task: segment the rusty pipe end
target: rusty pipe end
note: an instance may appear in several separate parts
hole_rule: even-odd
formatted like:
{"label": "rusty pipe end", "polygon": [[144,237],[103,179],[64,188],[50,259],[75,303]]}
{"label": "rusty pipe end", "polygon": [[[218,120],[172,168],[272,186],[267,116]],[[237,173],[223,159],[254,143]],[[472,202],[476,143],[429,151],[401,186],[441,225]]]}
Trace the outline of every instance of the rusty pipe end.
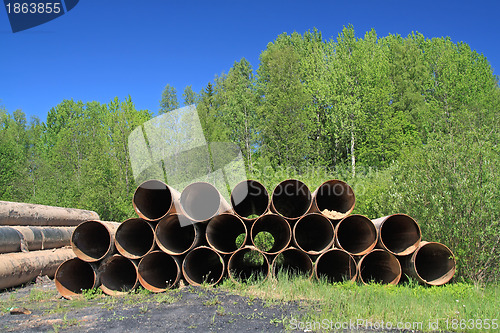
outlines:
{"label": "rusty pipe end", "polygon": [[310,279],[313,275],[313,263],[310,257],[304,252],[296,248],[290,247],[280,253],[273,259],[272,264],[272,273],[275,278],[279,277],[281,272],[285,273],[287,277],[288,276],[301,275],[308,277]]}
{"label": "rusty pipe end", "polygon": [[236,215],[247,221],[253,221],[257,218],[265,214],[269,208],[269,195],[267,190],[260,182],[253,180],[245,180],[236,185],[231,193],[231,206]]}
{"label": "rusty pipe end", "polygon": [[[207,225],[205,236],[206,234],[207,243],[214,249],[220,253],[225,254],[231,254],[245,245],[247,237],[247,229],[243,221],[236,215],[224,213],[211,219]],[[237,244],[239,237],[243,237],[241,244]]]}
{"label": "rusty pipe end", "polygon": [[[250,234],[252,243],[254,246],[264,253],[269,255],[276,254],[282,251],[290,244],[292,237],[292,233],[290,225],[282,216],[274,214],[266,214],[257,219],[252,225]],[[261,237],[264,241],[262,242],[256,241]],[[266,233],[267,235],[269,239],[266,239]]]}
{"label": "rusty pipe end", "polygon": [[373,222],[379,231],[379,245],[384,249],[395,255],[402,256],[410,254],[416,250],[421,241],[421,231],[417,222],[411,217],[405,214],[395,214],[388,216],[373,220]]}
{"label": "rusty pipe end", "polygon": [[364,216],[355,214],[346,217],[338,223],[335,229],[335,242],[337,246],[353,255],[361,256],[369,252],[375,248],[378,238],[378,232],[371,220]]}
{"label": "rusty pipe end", "polygon": [[180,205],[184,215],[196,222],[202,222],[210,219],[219,213],[228,209],[229,205],[216,188],[212,184],[205,182],[197,182],[189,184],[182,192],[180,199]]}
{"label": "rusty pipe end", "polygon": [[294,242],[298,248],[311,255],[317,255],[332,247],[334,240],[335,231],[331,221],[323,215],[316,213],[310,213],[298,220],[293,229]]}
{"label": "rusty pipe end", "polygon": [[155,245],[155,235],[153,226],[147,221],[141,218],[132,218],[123,222],[117,229],[115,237],[115,246],[119,253],[125,257],[131,259],[139,259],[154,249]]}
{"label": "rusty pipe end", "polygon": [[100,287],[105,294],[113,296],[116,295],[125,294],[135,289],[139,283],[137,271],[137,267],[134,261],[117,254],[105,259],[101,264],[99,268],[99,272],[101,283]]}
{"label": "rusty pipe end", "polygon": [[272,194],[271,205],[272,211],[290,220],[297,220],[310,210],[312,203],[312,195],[308,187],[302,182],[296,179],[290,179],[283,181],[276,186]]}
{"label": "rusty pipe end", "polygon": [[90,220],[79,224],[73,232],[71,239],[71,246],[76,256],[81,259],[88,262],[97,262],[113,252],[114,248],[114,234],[119,225],[118,223],[106,222],[95,220]]}
{"label": "rusty pipe end", "polygon": [[171,255],[182,255],[192,249],[200,243],[202,236],[202,232],[200,229],[200,225],[191,220],[187,217],[181,214],[173,214],[165,217],[160,220],[155,228],[156,242],[159,248],[163,251]]}
{"label": "rusty pipe end", "polygon": [[231,280],[236,283],[243,283],[262,278],[265,280],[269,276],[270,272],[269,262],[265,254],[253,246],[245,246],[232,254],[228,262],[228,274]]}
{"label": "rusty pipe end", "polygon": [[182,267],[183,276],[189,284],[198,286],[206,283],[211,286],[215,285],[222,280],[225,270],[225,264],[223,259],[216,251],[209,247],[201,246],[190,251],[183,260]]}
{"label": "rusty pipe end", "polygon": [[367,284],[371,282],[396,285],[400,280],[402,273],[401,265],[396,257],[391,253],[381,249],[375,249],[362,257],[358,263],[358,269],[360,280],[363,284]]}
{"label": "rusty pipe end", "polygon": [[347,216],[353,211],[355,204],[355,197],[353,189],[345,182],[337,179],[333,180],[329,180],[320,185],[313,193],[313,207],[332,220],[339,220]]}
{"label": "rusty pipe end", "polygon": [[146,289],[154,293],[162,292],[175,286],[178,282],[181,276],[181,271],[177,259],[166,253],[158,250],[149,253],[141,259],[138,265],[138,276],[140,284]]}
{"label": "rusty pipe end", "polygon": [[414,275],[420,282],[430,285],[438,286],[446,283],[450,281],[454,275],[456,270],[456,262],[454,254],[448,247],[443,244],[435,242],[425,242],[424,240],[411,257],[411,262]]}
{"label": "rusty pipe end", "polygon": [[54,280],[56,288],[62,297],[69,297],[81,294],[83,290],[95,288],[99,285],[99,278],[92,264],[77,258],[72,258],[64,262],[57,268]]}
{"label": "rusty pipe end", "polygon": [[355,281],[357,277],[357,267],[356,262],[352,255],[346,251],[341,249],[331,249],[319,255],[314,268],[315,275],[318,280],[324,279],[328,282],[331,283],[347,281]]}
{"label": "rusty pipe end", "polygon": [[144,182],[139,185],[134,193],[132,202],[134,209],[139,216],[139,217],[149,221],[157,221],[169,213],[173,213],[176,209],[175,204],[178,200],[180,195],[179,192],[175,190],[160,180],[156,180],[152,179]]}

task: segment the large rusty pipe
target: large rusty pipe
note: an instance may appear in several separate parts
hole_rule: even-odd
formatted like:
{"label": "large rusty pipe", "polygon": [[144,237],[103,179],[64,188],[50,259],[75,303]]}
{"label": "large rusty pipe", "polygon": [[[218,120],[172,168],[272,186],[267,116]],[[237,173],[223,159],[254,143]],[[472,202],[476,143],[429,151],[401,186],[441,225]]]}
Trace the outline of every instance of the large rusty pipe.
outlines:
{"label": "large rusty pipe", "polygon": [[259,217],[265,214],[269,208],[269,195],[267,190],[260,182],[253,180],[248,180],[240,182],[236,185],[231,193],[231,203],[233,211],[248,225],[249,225]]}
{"label": "large rusty pipe", "polygon": [[378,236],[376,227],[371,220],[364,216],[355,214],[356,215],[349,215],[340,221],[335,228],[335,242],[336,246],[348,252],[353,255],[361,256],[369,252],[374,249],[377,243]]}
{"label": "large rusty pipe", "polygon": [[332,220],[339,220],[347,216],[353,211],[355,204],[355,197],[354,192],[350,186],[343,181],[335,179],[336,180],[329,180],[320,185],[312,194],[313,200],[312,208],[311,210],[315,212],[320,212]]}
{"label": "large rusty pipe", "polygon": [[225,270],[225,264],[223,258],[216,251],[209,247],[204,246],[200,246],[189,252],[185,257],[182,264],[182,271],[184,277],[189,284],[198,286],[205,283],[211,286],[220,282],[223,277]]}
{"label": "large rusty pipe", "polygon": [[402,256],[410,254],[416,250],[421,240],[421,231],[417,222],[409,216],[405,214],[395,214],[391,215],[372,220],[377,228],[379,233],[378,244],[379,247],[386,250],[395,255]]}
{"label": "large rusty pipe", "polygon": [[348,281],[355,281],[357,277],[357,267],[355,259],[345,250],[335,248],[327,251],[321,254],[316,261],[314,269],[315,275],[318,280],[324,279],[330,283]]}
{"label": "large rusty pipe", "polygon": [[31,226],[77,226],[82,222],[88,220],[99,220],[99,216],[96,212],[85,210],[70,208],[65,208],[35,204],[0,201],[0,225]]}
{"label": "large rusty pipe", "polygon": [[[254,246],[264,253],[270,255],[276,254],[282,251],[290,244],[292,236],[291,228],[286,219],[279,215],[275,214],[266,214],[257,219],[252,225],[250,234],[252,243]],[[273,242],[271,248],[264,248],[267,244],[260,244],[256,242],[258,234],[268,232],[273,238]]]}
{"label": "large rusty pipe", "polygon": [[279,277],[279,273],[280,271],[284,272],[289,275],[303,275],[311,279],[313,272],[313,263],[310,257],[304,252],[294,247],[290,247],[278,254],[274,259],[272,263],[272,273],[275,278]]}
{"label": "large rusty pipe", "polygon": [[129,259],[140,259],[154,249],[156,244],[155,241],[155,233],[154,228],[151,223],[141,218],[132,218],[122,222],[116,231],[115,238],[115,246],[120,254]]}
{"label": "large rusty pipe", "polygon": [[180,193],[160,180],[148,180],[139,185],[136,190],[133,197],[133,206],[139,217],[149,221],[156,221],[162,218],[168,214],[176,212],[180,196]]}
{"label": "large rusty pipe", "polygon": [[318,255],[330,248],[331,248],[334,242],[334,228],[330,220],[321,214],[315,213],[309,213],[297,221],[293,228],[293,237],[295,245],[302,250],[311,255]]}
{"label": "large rusty pipe", "polygon": [[99,272],[101,283],[100,287],[105,294],[110,295],[118,295],[127,293],[137,287],[139,283],[137,269],[137,265],[135,261],[124,257],[118,254],[114,255],[103,260],[103,261],[99,267]]}
{"label": "large rusty pipe", "polygon": [[70,297],[76,295],[81,294],[83,290],[86,290],[98,287],[100,283],[98,274],[97,273],[97,264],[86,262],[78,258],[72,258],[62,263],[58,268],[55,274],[54,280],[56,288],[63,297]]}
{"label": "large rusty pipe", "polygon": [[358,271],[361,282],[365,284],[372,282],[386,284],[396,285],[400,280],[402,273],[401,265],[395,256],[389,252],[381,249],[375,249],[362,257],[358,263]]}
{"label": "large rusty pipe", "polygon": [[231,211],[231,207],[217,189],[211,184],[204,182],[196,182],[189,185],[182,191],[180,201],[182,211],[187,217],[196,222],[202,222],[207,221],[216,215]]}
{"label": "large rusty pipe", "polygon": [[232,254],[228,262],[228,272],[230,279],[236,283],[246,282],[252,279],[256,279],[260,277],[267,278],[270,272],[269,262],[265,254],[253,246],[245,246]]}
{"label": "large rusty pipe", "polygon": [[[206,230],[206,235],[207,243],[215,250],[222,254],[231,254],[235,251],[240,248],[246,243],[247,233],[247,229],[243,221],[236,215],[227,213],[224,213],[211,219],[207,225]],[[239,235],[244,235],[244,239],[238,247],[236,242]]]}
{"label": "large rusty pipe", "polygon": [[42,227],[20,226],[0,226],[0,253],[17,252],[22,252],[40,250],[69,246],[72,233],[75,229],[75,227]]}
{"label": "large rusty pipe", "polygon": [[454,275],[456,270],[456,262],[453,252],[446,246],[440,243],[422,241],[417,249],[409,256],[401,258],[401,261],[404,273],[416,279],[420,282],[425,284],[437,286],[442,285],[450,281]]}
{"label": "large rusty pipe", "polygon": [[115,251],[114,243],[115,233],[121,223],[93,220],[81,223],[73,232],[71,239],[71,245],[76,256],[81,259],[88,262],[96,262],[101,260],[106,257],[111,255]]}
{"label": "large rusty pipe", "polygon": [[170,255],[161,251],[157,250],[146,254],[140,261],[138,267],[138,275],[140,284],[146,289],[154,293],[162,292],[175,286],[181,277],[181,270],[177,259]]}
{"label": "large rusty pipe", "polygon": [[271,206],[270,205],[272,211],[284,217],[288,220],[292,222],[296,221],[310,210],[312,203],[312,196],[308,187],[301,181],[294,179],[288,179],[278,184],[275,188],[272,195]]}
{"label": "large rusty pipe", "polygon": [[59,265],[63,262],[75,256],[70,247],[63,248],[35,251],[27,253],[12,253],[0,254],[0,289],[13,287],[30,282],[38,276],[46,275],[50,277],[53,277]]}
{"label": "large rusty pipe", "polygon": [[[183,215],[179,214],[171,214],[159,221],[155,229],[156,243],[161,250],[171,255],[179,255],[184,254],[201,243],[203,236],[203,227],[201,224],[195,223]],[[182,223],[182,221],[187,221],[191,221],[188,223]]]}

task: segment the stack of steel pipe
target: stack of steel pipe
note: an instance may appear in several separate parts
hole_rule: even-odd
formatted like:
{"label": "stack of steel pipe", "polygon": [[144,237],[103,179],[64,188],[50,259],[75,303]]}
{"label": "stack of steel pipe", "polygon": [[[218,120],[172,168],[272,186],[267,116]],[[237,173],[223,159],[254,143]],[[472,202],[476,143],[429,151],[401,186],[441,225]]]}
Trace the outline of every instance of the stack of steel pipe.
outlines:
{"label": "stack of steel pipe", "polygon": [[330,282],[355,281],[397,284],[403,276],[410,276],[425,284],[438,285],[448,282],[455,272],[455,262],[452,252],[445,246],[438,243],[421,242],[420,228],[415,220],[405,214],[396,214],[372,220],[362,215],[354,214],[355,196],[351,186],[340,180],[330,180],[323,183],[313,193],[301,180],[289,179],[278,184],[270,195],[262,184],[254,180],[247,180],[235,185],[228,203],[213,185],[203,182],[190,183],[181,193],[159,180],[149,180],[138,186],[133,198],[133,206],[138,216],[119,223],[94,220],[81,223],[73,232],[71,244],[77,257],[62,264],[56,274],[56,285],[62,296],[71,296],[98,285],[107,294],[114,295],[129,291],[140,285],[153,292],[161,292],[178,285],[181,280],[192,285],[215,285],[227,277],[238,283],[260,278],[279,278],[287,274],[298,274]]}

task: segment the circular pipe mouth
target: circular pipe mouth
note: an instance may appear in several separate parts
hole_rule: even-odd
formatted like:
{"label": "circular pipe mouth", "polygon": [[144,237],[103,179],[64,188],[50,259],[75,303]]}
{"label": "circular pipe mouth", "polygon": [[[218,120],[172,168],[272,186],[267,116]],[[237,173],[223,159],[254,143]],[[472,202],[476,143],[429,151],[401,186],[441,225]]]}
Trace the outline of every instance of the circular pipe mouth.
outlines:
{"label": "circular pipe mouth", "polygon": [[230,279],[236,283],[242,283],[260,279],[261,278],[265,279],[268,277],[270,268],[268,260],[264,253],[263,253],[253,246],[247,246],[236,251],[230,258],[228,264],[228,272]]}
{"label": "circular pipe mouth", "polygon": [[76,256],[86,262],[96,262],[102,259],[113,250],[113,237],[108,228],[102,223],[98,221],[86,221],[77,226],[71,237],[71,246]]}
{"label": "circular pipe mouth", "polygon": [[344,250],[338,249],[330,249],[319,256],[316,262],[314,271],[317,279],[320,280],[324,279],[329,283],[348,281],[355,281],[357,277],[357,266],[355,261],[351,254]]}
{"label": "circular pipe mouth", "polygon": [[239,217],[249,220],[254,220],[267,212],[269,205],[269,195],[266,188],[259,182],[254,180],[247,180],[239,183],[235,186],[231,194],[231,204],[234,211]]}
{"label": "circular pipe mouth", "polygon": [[218,253],[209,247],[201,246],[188,253],[184,259],[182,266],[183,275],[189,284],[198,286],[205,283],[212,286],[220,282],[224,274],[225,266],[223,259]]}
{"label": "circular pipe mouth", "polygon": [[83,290],[91,289],[97,287],[98,283],[98,277],[91,264],[78,258],[73,258],[64,262],[57,268],[54,279],[57,291],[64,297],[68,297],[81,294]]}
{"label": "circular pipe mouth", "polygon": [[350,214],[353,210],[355,205],[355,196],[351,187],[346,183],[340,180],[329,180],[320,185],[313,195],[316,206],[321,213],[333,220],[339,220]]}
{"label": "circular pipe mouth", "polygon": [[187,217],[197,222],[200,222],[208,220],[217,214],[221,205],[221,196],[217,189],[211,184],[204,182],[197,182],[189,185],[182,191],[180,202],[182,209]]}
{"label": "circular pipe mouth", "polygon": [[434,242],[426,242],[416,250],[412,257],[412,261],[418,278],[423,282],[430,285],[442,285],[450,281],[454,275],[456,270],[456,264],[453,252],[446,246],[440,243]]}
{"label": "circular pipe mouth", "polygon": [[308,187],[301,181],[294,179],[290,179],[279,183],[273,191],[271,204],[274,211],[286,218],[291,219],[298,219],[308,212],[312,203],[312,196]]}
{"label": "circular pipe mouth", "polygon": [[[206,228],[206,235],[207,243],[215,250],[223,254],[230,254],[242,247],[246,243],[247,233],[246,227],[242,220],[237,216],[232,214],[224,213],[211,219]],[[238,245],[237,243],[238,237],[243,234],[245,239]]]}
{"label": "circular pipe mouth", "polygon": [[140,218],[134,218],[124,221],[118,228],[115,237],[115,245],[119,253],[125,257],[131,259],[139,259],[154,249],[155,245],[155,234],[152,225],[148,222]]}
{"label": "circular pipe mouth", "polygon": [[169,212],[173,205],[173,198],[171,190],[164,182],[157,180],[148,180],[139,185],[136,190],[133,197],[133,206],[139,217],[149,221],[155,221],[163,217]]}
{"label": "circular pipe mouth", "polygon": [[362,283],[367,284],[372,282],[376,283],[396,285],[399,281],[402,273],[400,263],[394,255],[381,249],[375,249],[361,258],[358,264],[359,275]]}
{"label": "circular pipe mouth", "polygon": [[420,243],[421,239],[421,231],[417,222],[409,216],[404,214],[395,214],[385,218],[381,224],[379,233],[379,237],[382,247],[393,254],[401,256],[410,254],[416,250]]}
{"label": "circular pipe mouth", "polygon": [[274,214],[269,214],[267,215],[263,215],[254,222],[251,228],[251,239],[254,246],[258,249],[266,254],[276,254],[284,250],[291,242],[292,232],[289,223],[281,216]]}
{"label": "circular pipe mouth", "polygon": [[313,274],[313,265],[312,261],[308,255],[302,251],[298,249],[294,248],[287,248],[287,249],[278,254],[274,259],[272,263],[272,273],[275,278],[279,278],[282,273],[290,277],[297,275],[307,276],[305,277],[311,278]]}
{"label": "circular pipe mouth", "polygon": [[120,255],[114,255],[107,259],[101,264],[100,269],[101,288],[105,294],[112,295],[117,295],[126,293],[134,289],[138,284],[138,279],[137,268],[133,261]]}
{"label": "circular pipe mouth", "polygon": [[293,229],[293,233],[294,241],[298,248],[311,255],[317,255],[327,250],[333,245],[335,232],[331,221],[323,215],[316,213],[310,213],[298,220]]}
{"label": "circular pipe mouth", "polygon": [[172,214],[160,220],[155,229],[156,241],[159,248],[163,251],[171,255],[180,255],[185,253],[197,245],[201,236],[201,233],[197,224],[183,215],[179,214]]}
{"label": "circular pipe mouth", "polygon": [[371,220],[362,215],[350,215],[341,220],[336,227],[336,242],[337,246],[353,255],[363,255],[374,249],[376,245],[378,236],[377,229]]}
{"label": "circular pipe mouth", "polygon": [[162,292],[173,287],[180,280],[180,268],[178,262],[170,255],[161,251],[153,251],[142,258],[138,266],[138,275],[140,284],[146,289],[152,292]]}

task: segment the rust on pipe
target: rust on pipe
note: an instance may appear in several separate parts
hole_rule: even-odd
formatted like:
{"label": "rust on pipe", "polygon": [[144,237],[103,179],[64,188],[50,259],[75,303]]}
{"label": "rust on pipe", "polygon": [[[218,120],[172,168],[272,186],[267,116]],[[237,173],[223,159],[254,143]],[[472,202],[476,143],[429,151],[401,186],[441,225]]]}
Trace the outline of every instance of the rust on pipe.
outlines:
{"label": "rust on pipe", "polygon": [[357,277],[357,267],[355,259],[345,250],[333,248],[321,254],[316,261],[314,269],[315,275],[318,280],[324,279],[330,283],[348,281],[355,281]]}
{"label": "rust on pipe", "polygon": [[179,266],[178,259],[168,254],[158,250],[146,254],[140,261],[138,267],[138,275],[140,284],[146,289],[154,293],[162,292],[175,286],[178,282],[181,276],[181,271]]}
{"label": "rust on pipe", "polygon": [[156,244],[155,241],[155,232],[153,226],[147,221],[141,218],[131,218],[121,223],[116,231],[115,238],[115,246],[120,254],[129,259],[140,259],[154,249]]}
{"label": "rust on pipe", "polygon": [[378,236],[376,227],[371,220],[364,216],[355,214],[356,215],[350,215],[341,220],[337,225],[335,229],[335,242],[336,246],[348,252],[353,255],[361,256],[369,252],[374,249],[377,243]]}
{"label": "rust on pipe", "polygon": [[316,212],[320,212],[332,220],[340,220],[348,215],[353,211],[355,204],[355,197],[354,192],[350,186],[343,181],[335,179],[336,180],[329,180],[320,185],[312,194],[313,200],[312,211]]}
{"label": "rust on pipe", "polygon": [[395,255],[404,256],[413,253],[419,245],[421,240],[421,231],[417,222],[409,216],[405,214],[392,214],[394,215],[387,216],[372,220],[378,230],[379,235],[378,244],[381,248],[386,250]]}
{"label": "rust on pipe", "polygon": [[[184,254],[198,245],[199,245],[202,240],[203,234],[202,225],[198,224],[181,214],[171,214],[159,221],[155,229],[156,243],[161,250],[171,255],[179,255]],[[186,223],[182,223],[182,221],[189,221]]]}
{"label": "rust on pipe", "polygon": [[328,249],[331,248],[334,242],[334,235],[335,233],[334,228],[330,220],[324,216],[318,213],[309,213],[297,221],[293,228],[293,238],[296,246],[305,252],[311,255],[317,255],[322,253]]}
{"label": "rust on pipe", "polygon": [[180,201],[181,208],[185,216],[196,222],[202,222],[207,221],[216,215],[231,211],[231,207],[216,188],[211,184],[204,182],[196,182],[189,185],[182,191]]}
{"label": "rust on pipe", "polygon": [[96,212],[85,210],[70,208],[65,208],[35,204],[0,201],[0,225],[29,226],[77,226],[82,222],[88,220],[99,220],[99,216]]}
{"label": "rust on pipe", "polygon": [[117,254],[116,254],[103,260],[99,268],[99,274],[101,283],[100,287],[105,294],[110,295],[118,295],[125,294],[134,289],[138,286],[139,282],[136,262]]}
{"label": "rust on pipe", "polygon": [[81,259],[88,262],[95,262],[99,261],[113,253],[115,249],[114,244],[114,237],[120,223],[94,220],[81,223],[74,231],[71,238],[71,245],[76,256]]}
{"label": "rust on pipe", "polygon": [[176,212],[180,196],[180,193],[160,180],[148,180],[139,185],[136,190],[133,197],[133,206],[139,217],[149,221],[156,221],[162,218],[168,214]]}
{"label": "rust on pipe", "polygon": [[[243,221],[236,215],[224,213],[211,219],[206,227],[206,235],[207,243],[215,250],[222,254],[231,254],[238,249],[242,247],[246,243],[247,235],[247,229]],[[239,247],[236,242],[238,237],[243,234],[245,238]]]}
{"label": "rust on pipe", "polygon": [[233,211],[248,225],[249,225],[259,217],[265,214],[269,208],[269,195],[267,190],[260,182],[253,180],[247,180],[241,182],[236,185],[231,193],[231,203]]}
{"label": "rust on pipe", "polygon": [[232,254],[228,262],[228,272],[230,279],[236,283],[246,282],[252,279],[256,279],[262,276],[265,280],[270,273],[269,261],[264,253],[252,246],[245,246]]}
{"label": "rust on pipe", "polygon": [[371,282],[396,285],[400,280],[402,273],[401,265],[396,257],[391,253],[381,249],[375,249],[362,257],[358,263],[358,270],[361,283],[367,284]]}
{"label": "rust on pipe", "polygon": [[98,287],[100,282],[97,273],[97,268],[96,264],[86,262],[78,258],[74,258],[67,260],[60,265],[56,271],[54,280],[56,288],[61,295],[66,298],[77,295],[82,293],[82,291]]}
{"label": "rust on pipe", "polygon": [[[279,215],[275,214],[266,214],[257,219],[252,225],[250,235],[253,246],[254,246],[264,253],[270,255],[276,254],[282,251],[290,244],[292,236],[291,228],[286,219]],[[270,233],[274,240],[272,245],[269,249],[261,247],[267,244],[257,244],[256,239],[259,234],[264,232]]]}
{"label": "rust on pipe", "polygon": [[403,258],[402,263],[403,271],[408,275],[416,279],[420,282],[429,285],[437,286],[442,285],[450,281],[454,275],[456,270],[456,262],[453,252],[446,246],[440,243],[422,241],[417,249],[410,256]]}
{"label": "rust on pipe", "polygon": [[72,233],[75,229],[75,227],[48,227],[14,226],[0,226],[0,253],[17,252],[23,252],[48,249],[69,246]]}
{"label": "rust on pipe", "polygon": [[220,282],[223,277],[225,270],[225,266],[223,258],[214,250],[212,248],[204,246],[200,246],[189,252],[185,257],[182,264],[182,271],[184,277],[189,284],[198,286],[204,283],[212,286]]}
{"label": "rust on pipe", "polygon": [[279,277],[278,272],[281,271],[285,272],[289,275],[303,275],[309,278],[311,278],[313,274],[313,264],[311,258],[304,252],[294,247],[290,247],[283,251],[275,257],[272,263],[272,273],[275,278]]}
{"label": "rust on pipe", "polygon": [[272,211],[286,218],[290,221],[296,221],[310,210],[312,203],[312,196],[308,187],[301,181],[294,179],[288,179],[278,184],[275,188],[272,195],[271,206],[270,205]]}
{"label": "rust on pipe", "polygon": [[0,289],[13,287],[30,282],[38,276],[46,275],[52,278],[60,264],[66,260],[75,257],[74,252],[68,247],[63,248],[35,251],[27,253],[12,253],[0,254]]}

